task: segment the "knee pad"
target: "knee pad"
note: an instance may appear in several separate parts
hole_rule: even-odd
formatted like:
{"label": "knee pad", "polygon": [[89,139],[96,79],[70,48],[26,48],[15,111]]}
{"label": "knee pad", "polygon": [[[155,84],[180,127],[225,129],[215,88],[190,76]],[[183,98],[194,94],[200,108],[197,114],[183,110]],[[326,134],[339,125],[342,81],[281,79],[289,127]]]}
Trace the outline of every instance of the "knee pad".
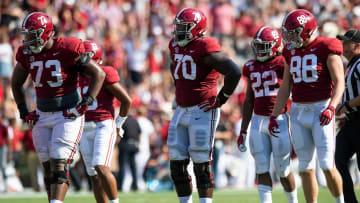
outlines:
{"label": "knee pad", "polygon": [[69,164],[72,162],[70,161],[59,159],[54,159],[56,160],[51,160],[52,164],[51,163],[52,175],[52,184],[61,184],[65,183],[69,185],[70,181],[69,176]]}
{"label": "knee pad", "polygon": [[213,175],[211,171],[211,162],[206,162],[202,163],[194,163],[194,171],[197,183],[197,188],[203,189],[212,188],[214,187],[214,184]]}
{"label": "knee pad", "polygon": [[285,170],[279,170],[279,175],[281,178],[285,178],[290,174],[290,170],[288,166]]}
{"label": "knee pad", "polygon": [[175,185],[181,185],[191,183],[191,176],[188,174],[187,167],[189,163],[189,159],[185,159],[187,160],[174,160],[170,161],[170,164],[171,176],[173,180]]}

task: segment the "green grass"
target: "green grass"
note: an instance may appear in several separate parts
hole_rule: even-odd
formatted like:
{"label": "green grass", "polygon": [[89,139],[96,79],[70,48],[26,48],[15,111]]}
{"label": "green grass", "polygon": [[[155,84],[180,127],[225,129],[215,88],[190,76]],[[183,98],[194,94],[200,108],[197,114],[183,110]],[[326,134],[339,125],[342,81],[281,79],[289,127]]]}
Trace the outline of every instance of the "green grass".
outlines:
{"label": "green grass", "polygon": [[[175,192],[155,193],[146,192],[148,193],[119,193],[119,197],[120,203],[178,203]],[[258,195],[256,190],[242,190],[227,189],[223,190],[216,190],[214,196],[214,202],[225,203],[255,203],[260,202]],[[10,194],[0,194],[0,203],[46,203],[45,193],[12,193]],[[91,193],[85,192],[76,193],[74,192],[69,192],[65,200],[65,203],[97,203]],[[318,203],[329,203],[334,202],[329,191],[325,188],[320,188],[318,200]],[[281,189],[277,189],[273,191],[273,203],[286,203],[287,201],[285,195]],[[299,203],[305,203],[303,193],[301,189],[298,189],[298,193]],[[197,193],[194,193],[193,196],[194,203],[198,203]],[[356,191],[357,196],[360,198],[360,191],[358,188]]]}

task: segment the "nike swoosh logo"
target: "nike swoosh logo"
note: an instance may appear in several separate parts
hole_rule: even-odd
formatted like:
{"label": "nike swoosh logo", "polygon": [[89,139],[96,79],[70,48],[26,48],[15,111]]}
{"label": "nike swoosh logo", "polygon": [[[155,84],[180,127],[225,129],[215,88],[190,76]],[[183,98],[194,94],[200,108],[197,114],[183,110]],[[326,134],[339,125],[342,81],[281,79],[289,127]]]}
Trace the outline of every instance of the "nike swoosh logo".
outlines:
{"label": "nike swoosh logo", "polygon": [[53,53],[53,56],[55,56],[59,54],[59,52],[55,52],[57,53]]}
{"label": "nike swoosh logo", "polygon": [[195,118],[195,120],[197,120],[201,119],[200,116],[199,118]]}
{"label": "nike swoosh logo", "polygon": [[316,48],[315,48],[309,50],[312,52],[316,50]]}

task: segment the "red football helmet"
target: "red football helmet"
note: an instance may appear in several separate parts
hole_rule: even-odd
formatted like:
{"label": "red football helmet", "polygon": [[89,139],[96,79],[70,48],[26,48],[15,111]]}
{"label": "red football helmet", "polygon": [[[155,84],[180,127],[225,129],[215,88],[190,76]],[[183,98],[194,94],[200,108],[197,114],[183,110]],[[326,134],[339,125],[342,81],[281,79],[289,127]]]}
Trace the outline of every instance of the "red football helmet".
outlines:
{"label": "red football helmet", "polygon": [[312,13],[306,10],[302,9],[298,9],[289,13],[284,19],[282,26],[282,36],[286,42],[290,42],[295,48],[299,48],[302,47],[304,41],[311,37],[314,32],[316,31],[317,27],[316,19],[315,18]]}
{"label": "red football helmet", "polygon": [[94,41],[87,40],[83,42],[85,48],[85,52],[89,54],[89,55],[96,63],[101,64],[102,64],[102,57],[103,51],[100,45],[99,45]]}
{"label": "red football helmet", "polygon": [[36,54],[41,52],[47,41],[53,37],[54,33],[53,25],[52,20],[49,16],[44,13],[40,12],[34,12],[27,15],[22,24],[21,33],[25,35],[25,39],[24,39],[23,43],[31,52]]}
{"label": "red football helmet", "polygon": [[206,23],[207,19],[203,12],[197,9],[189,8],[185,8],[178,12],[173,22],[174,28],[175,41],[180,45],[178,46],[186,46],[189,42],[206,34]]}
{"label": "red football helmet", "polygon": [[256,60],[263,62],[274,56],[278,50],[281,46],[281,36],[278,30],[271,27],[265,26],[263,26],[257,31],[251,44],[252,46],[253,51],[255,55]]}

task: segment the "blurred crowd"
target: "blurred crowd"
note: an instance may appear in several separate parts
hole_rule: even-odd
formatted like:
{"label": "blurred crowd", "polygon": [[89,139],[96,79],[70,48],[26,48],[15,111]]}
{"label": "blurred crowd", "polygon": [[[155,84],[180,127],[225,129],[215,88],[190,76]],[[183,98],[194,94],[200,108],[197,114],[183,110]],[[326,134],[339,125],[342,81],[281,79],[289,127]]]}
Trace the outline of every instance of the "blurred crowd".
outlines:
{"label": "blurred crowd", "polygon": [[[257,29],[265,24],[280,29],[284,15],[295,8],[304,8],[312,12],[319,21],[319,35],[333,37],[350,28],[360,29],[360,0],[354,0],[167,0],[1,0],[0,5],[0,99],[1,125],[0,146],[9,145],[7,160],[15,169],[15,176],[20,178],[22,185],[31,187],[38,192],[42,186],[41,179],[29,174],[41,174],[32,143],[31,130],[21,122],[9,83],[15,62],[15,54],[23,39],[20,33],[21,22],[29,12],[43,11],[52,17],[56,32],[55,37],[71,36],[97,41],[104,49],[104,65],[110,65],[116,68],[121,79],[121,84],[127,89],[133,101],[131,115],[137,123],[139,130],[135,132],[125,132],[124,140],[119,143],[117,153],[114,153],[112,168],[119,182],[119,190],[145,190],[160,191],[172,188],[169,172],[166,143],[167,131],[172,114],[175,88],[169,69],[168,45],[173,29],[172,21],[178,11],[186,6],[201,9],[207,17],[208,35],[217,38],[224,52],[241,67],[249,59],[253,57],[250,42]],[[214,151],[213,169],[215,174],[216,188],[227,187],[252,188],[255,183],[255,170],[253,161],[249,153],[239,153],[234,141],[240,130],[241,118],[241,105],[245,97],[246,81],[242,79],[233,95],[221,110],[221,120],[217,130]],[[72,167],[73,181],[76,190],[80,190],[86,177],[81,160]],[[127,136],[135,138],[134,161],[121,158],[121,147],[126,144]],[[28,81],[25,86],[28,105],[31,110],[35,109],[35,94],[32,83]],[[5,169],[1,169],[2,174],[8,174]],[[0,187],[0,192],[10,187]]]}

